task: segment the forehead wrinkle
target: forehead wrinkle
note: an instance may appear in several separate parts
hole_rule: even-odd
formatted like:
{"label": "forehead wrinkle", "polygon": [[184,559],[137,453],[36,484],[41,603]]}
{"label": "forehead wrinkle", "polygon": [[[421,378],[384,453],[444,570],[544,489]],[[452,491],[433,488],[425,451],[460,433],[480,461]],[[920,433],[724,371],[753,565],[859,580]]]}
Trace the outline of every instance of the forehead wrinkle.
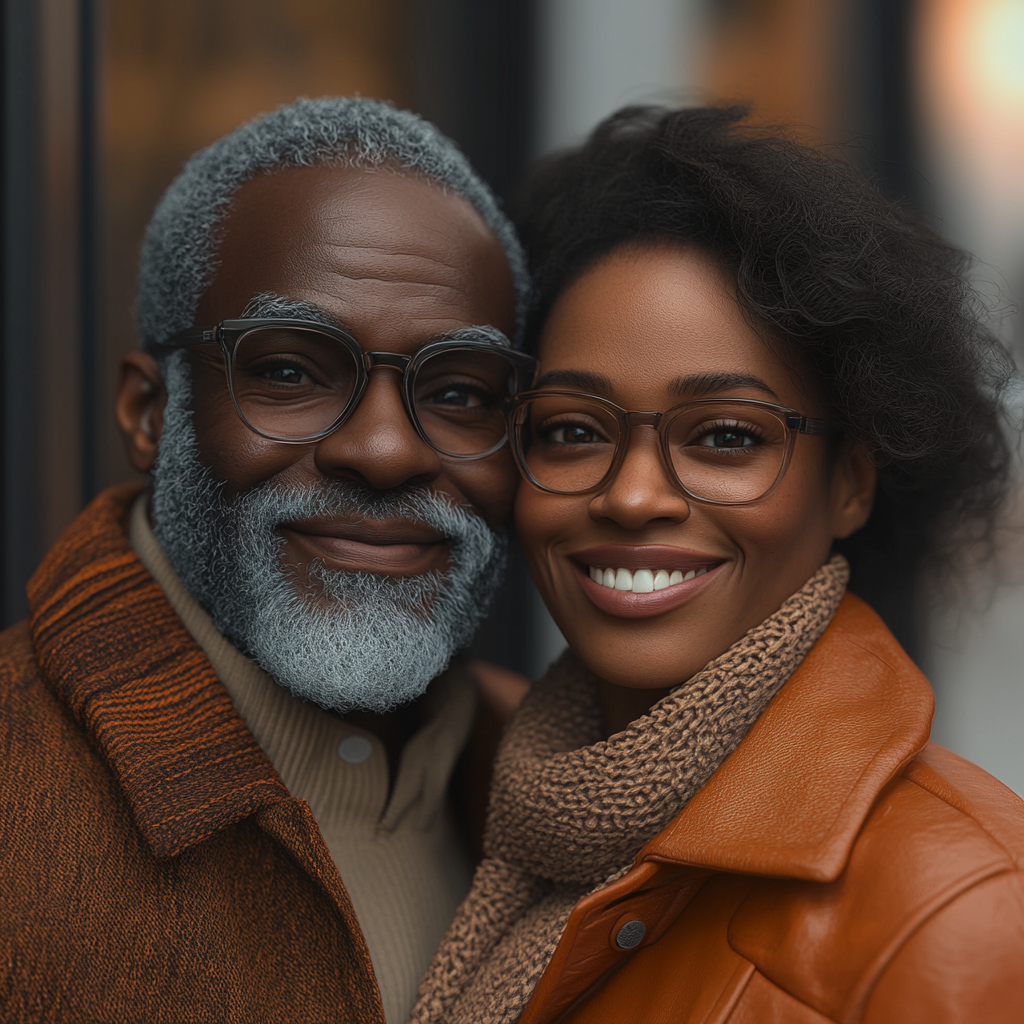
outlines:
{"label": "forehead wrinkle", "polygon": [[[336,265],[342,266],[351,261],[345,258],[344,253],[361,254],[374,254],[385,262],[400,261],[397,267],[392,268],[392,273],[400,275],[408,274],[415,264],[426,264],[430,266],[441,267],[448,271],[461,275],[466,272],[468,262],[461,253],[445,252],[429,253],[386,248],[373,245],[361,245],[338,242],[323,243],[323,248],[336,255]],[[319,263],[330,264],[335,263],[326,254],[320,258]],[[357,277],[346,273],[345,276],[355,279],[373,278],[373,274],[361,275]],[[383,281],[387,278],[376,278]]]}

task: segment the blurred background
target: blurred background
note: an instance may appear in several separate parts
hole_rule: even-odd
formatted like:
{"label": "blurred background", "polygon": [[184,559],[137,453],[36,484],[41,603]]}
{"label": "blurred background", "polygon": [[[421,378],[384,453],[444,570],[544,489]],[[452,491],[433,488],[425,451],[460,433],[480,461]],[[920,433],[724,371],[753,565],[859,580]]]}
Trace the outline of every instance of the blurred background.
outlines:
{"label": "blurred background", "polygon": [[[25,582],[53,541],[97,490],[130,477],[110,410],[119,357],[136,344],[132,316],[136,258],[142,231],[158,197],[189,155],[240,123],[299,96],[362,93],[420,111],[456,139],[502,197],[530,158],[579,140],[599,118],[626,102],[753,101],[756,119],[794,124],[811,143],[841,147],[887,191],[978,257],[978,284],[996,311],[1007,343],[1015,346],[1022,327],[1017,310],[1024,289],[1024,0],[281,0],[3,0],[3,292],[0,589],[4,625],[25,615]],[[894,579],[885,617],[937,686],[936,737],[1024,794],[1024,588],[968,579],[957,602],[939,614],[919,581]],[[536,676],[563,644],[516,559],[507,585],[477,644],[479,653]],[[1022,546],[1008,541],[1000,566],[1007,578],[1024,577]]]}

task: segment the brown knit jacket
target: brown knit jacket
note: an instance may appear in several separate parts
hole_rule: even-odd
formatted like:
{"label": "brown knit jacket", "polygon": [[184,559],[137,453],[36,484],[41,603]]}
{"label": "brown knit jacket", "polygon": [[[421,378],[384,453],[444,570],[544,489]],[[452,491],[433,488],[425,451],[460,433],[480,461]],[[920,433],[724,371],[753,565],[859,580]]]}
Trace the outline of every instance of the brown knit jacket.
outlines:
{"label": "brown knit jacket", "polygon": [[0,936],[0,1020],[7,1022],[259,1022],[384,1024],[370,961],[350,901],[307,804],[292,797],[243,723],[215,673],[133,551],[126,536],[128,510],[137,485],[106,491],[69,527],[29,584],[31,619],[0,634]]}

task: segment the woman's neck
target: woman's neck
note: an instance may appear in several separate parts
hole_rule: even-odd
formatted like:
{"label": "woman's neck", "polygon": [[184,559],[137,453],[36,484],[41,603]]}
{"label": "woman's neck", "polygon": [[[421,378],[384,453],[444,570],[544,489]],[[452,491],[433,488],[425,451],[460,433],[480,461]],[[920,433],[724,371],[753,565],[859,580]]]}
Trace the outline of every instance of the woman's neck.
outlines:
{"label": "woman's neck", "polygon": [[646,714],[653,705],[669,694],[671,688],[648,689],[618,686],[599,679],[598,690],[605,732],[606,737],[622,731],[632,722]]}

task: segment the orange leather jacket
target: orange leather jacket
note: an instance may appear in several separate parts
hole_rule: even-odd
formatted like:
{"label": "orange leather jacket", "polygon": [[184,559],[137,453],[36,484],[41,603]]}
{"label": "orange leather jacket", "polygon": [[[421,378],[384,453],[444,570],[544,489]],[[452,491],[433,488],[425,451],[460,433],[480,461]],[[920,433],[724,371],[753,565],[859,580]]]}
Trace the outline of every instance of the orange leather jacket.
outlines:
{"label": "orange leather jacket", "polygon": [[856,597],[847,596],[825,634],[736,751],[668,827],[642,850],[628,875],[579,902],[519,1024],[823,1024],[828,1021],[873,1024],[1020,1024],[1024,1019],[1024,802],[984,771],[927,740],[934,703],[929,685],[873,611]]}

